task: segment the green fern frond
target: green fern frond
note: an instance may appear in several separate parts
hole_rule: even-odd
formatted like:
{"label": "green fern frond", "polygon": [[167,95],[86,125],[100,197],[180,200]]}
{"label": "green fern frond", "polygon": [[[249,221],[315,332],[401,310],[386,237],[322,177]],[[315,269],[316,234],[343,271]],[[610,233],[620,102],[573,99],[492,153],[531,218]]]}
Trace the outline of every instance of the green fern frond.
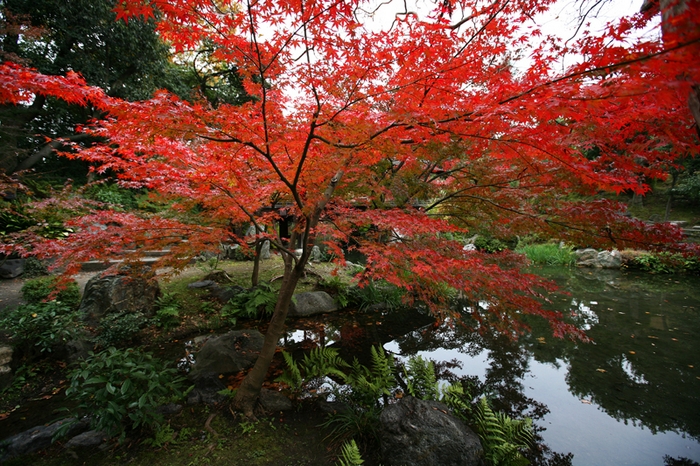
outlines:
{"label": "green fern frond", "polygon": [[493,411],[486,398],[482,396],[478,403],[474,418],[478,434],[481,440],[487,462],[494,466],[523,466],[530,463],[523,455],[520,451],[528,449],[533,439],[532,420],[528,418],[521,420],[514,420],[503,413]]}
{"label": "green fern frond", "polygon": [[303,380],[299,367],[294,360],[291,354],[283,351],[282,354],[284,358],[287,368],[276,380],[284,383],[291,387],[294,390],[300,390]]}
{"label": "green fern frond", "polygon": [[423,359],[420,355],[409,359],[407,365],[404,369],[406,377],[407,388],[410,395],[425,400],[437,400],[439,396],[439,389],[437,381],[433,362]]}
{"label": "green fern frond", "polygon": [[362,465],[364,461],[361,456],[359,449],[354,439],[345,443],[342,448],[340,457],[338,459],[338,466],[358,466]]}

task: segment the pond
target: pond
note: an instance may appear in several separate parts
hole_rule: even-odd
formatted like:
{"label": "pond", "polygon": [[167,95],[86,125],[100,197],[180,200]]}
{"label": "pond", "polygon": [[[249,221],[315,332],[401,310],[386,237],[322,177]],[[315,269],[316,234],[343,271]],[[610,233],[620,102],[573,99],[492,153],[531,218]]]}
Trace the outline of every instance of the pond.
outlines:
{"label": "pond", "polygon": [[312,340],[338,347],[345,358],[367,353],[368,348],[377,344],[401,358],[417,355],[436,361],[438,367],[472,379],[476,386],[492,395],[496,407],[512,415],[532,417],[538,433],[538,462],[544,464],[661,466],[673,459],[685,458],[700,463],[700,288],[697,277],[665,277],[604,270],[541,268],[535,272],[554,280],[567,294],[552,295],[550,306],[565,313],[586,330],[593,342],[585,343],[553,339],[546,325],[532,321],[532,332],[515,343],[496,335],[475,334],[460,326],[434,325],[430,319],[416,311],[347,313],[303,330],[289,331],[286,343]]}

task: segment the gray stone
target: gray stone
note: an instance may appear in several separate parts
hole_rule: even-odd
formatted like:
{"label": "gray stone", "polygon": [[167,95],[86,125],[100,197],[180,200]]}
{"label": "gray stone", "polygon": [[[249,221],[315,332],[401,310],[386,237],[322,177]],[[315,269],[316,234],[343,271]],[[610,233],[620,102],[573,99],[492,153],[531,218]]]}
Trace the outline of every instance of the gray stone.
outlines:
{"label": "gray stone", "polygon": [[199,281],[188,284],[187,287],[190,288],[196,289],[201,288],[205,288],[214,287],[218,286],[216,282],[212,280],[201,280],[203,281]]}
{"label": "gray stone", "polygon": [[321,291],[315,291],[313,292],[304,292],[295,294],[289,308],[289,316],[297,317],[306,316],[332,312],[338,310],[338,306],[333,299],[328,293]]}
{"label": "gray stone", "polygon": [[105,442],[107,438],[106,434],[102,431],[90,430],[91,431],[84,432],[74,437],[64,444],[66,448],[89,448],[94,447],[100,445]]}
{"label": "gray stone", "polygon": [[54,436],[60,427],[67,423],[71,425],[65,433],[65,437],[72,437],[84,431],[89,425],[89,421],[85,420],[78,421],[74,418],[68,418],[56,422],[46,426],[38,426],[8,438],[0,442],[0,462],[19,456],[35,452],[50,446]]}
{"label": "gray stone", "polygon": [[610,269],[617,269],[621,267],[622,263],[622,257],[619,251],[615,250],[610,251],[602,251],[598,253],[597,259],[598,267]]}
{"label": "gray stone", "polygon": [[170,403],[165,405],[162,405],[156,408],[156,412],[166,416],[179,414],[182,411],[183,407],[182,405],[174,403]]}
{"label": "gray stone", "polygon": [[211,294],[216,300],[223,304],[227,303],[236,296],[246,290],[240,286],[234,285],[236,286],[230,286],[222,287],[218,286],[210,288]]}
{"label": "gray stone", "polygon": [[249,368],[254,364],[262,347],[264,338],[258,330],[247,330],[245,331],[232,331],[226,334],[208,339],[195,356],[195,363],[189,375],[192,379],[196,380],[208,374],[233,374]]}
{"label": "gray stone", "polygon": [[286,396],[279,392],[266,389],[262,389],[260,393],[260,398],[259,400],[262,405],[267,411],[272,412],[288,411],[293,408],[292,403]]}
{"label": "gray stone", "polygon": [[69,362],[74,362],[84,360],[89,356],[89,352],[93,350],[93,345],[86,340],[75,339],[67,342],[65,346],[67,354],[67,358]]}
{"label": "gray stone", "polygon": [[12,279],[17,277],[23,273],[25,264],[25,259],[0,259],[0,278]]}
{"label": "gray stone", "polygon": [[322,257],[322,253],[319,247],[315,245],[314,245],[311,252],[310,256],[310,260],[316,262],[317,262],[321,261]]}
{"label": "gray stone", "polygon": [[268,240],[264,241],[260,252],[260,259],[265,260],[267,260],[271,258],[270,249],[270,242],[271,241]]}
{"label": "gray stone", "polygon": [[396,403],[388,406],[381,412],[379,429],[382,458],[385,465],[392,466],[482,466],[484,455],[483,449],[477,435],[460,420],[448,413],[448,408],[442,403],[421,400],[411,397],[407,397]]}
{"label": "gray stone", "polygon": [[187,404],[196,404],[203,403],[209,405],[215,405],[226,400],[227,396],[221,392],[226,388],[223,382],[216,373],[208,373],[200,375],[194,382],[195,387],[188,395]]}
{"label": "gray stone", "polygon": [[153,278],[146,278],[141,275],[116,275],[102,276],[98,275],[92,278],[87,282],[79,310],[87,322],[92,325],[97,325],[104,315],[115,313],[128,313],[141,312],[148,316],[152,316],[155,310],[156,299],[161,294],[157,280]]}

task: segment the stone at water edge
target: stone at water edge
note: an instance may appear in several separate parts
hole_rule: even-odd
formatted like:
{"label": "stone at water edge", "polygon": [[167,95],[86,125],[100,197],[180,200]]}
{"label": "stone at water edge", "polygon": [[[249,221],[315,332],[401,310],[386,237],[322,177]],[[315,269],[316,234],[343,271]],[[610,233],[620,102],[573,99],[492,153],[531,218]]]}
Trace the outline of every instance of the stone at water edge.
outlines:
{"label": "stone at water edge", "polygon": [[25,263],[25,259],[0,259],[0,278],[4,278],[9,279],[15,278],[21,275],[24,271]]}
{"label": "stone at water edge", "polygon": [[288,315],[291,317],[300,317],[332,312],[339,309],[333,298],[328,293],[321,291],[315,291],[313,292],[304,292],[295,294],[289,307]]}
{"label": "stone at water edge", "polygon": [[449,465],[472,466],[484,466],[484,452],[478,436],[461,421],[449,413],[447,406],[438,402],[421,400],[409,396],[392,405],[385,407],[380,416],[380,441],[383,464],[390,466],[444,466]]}

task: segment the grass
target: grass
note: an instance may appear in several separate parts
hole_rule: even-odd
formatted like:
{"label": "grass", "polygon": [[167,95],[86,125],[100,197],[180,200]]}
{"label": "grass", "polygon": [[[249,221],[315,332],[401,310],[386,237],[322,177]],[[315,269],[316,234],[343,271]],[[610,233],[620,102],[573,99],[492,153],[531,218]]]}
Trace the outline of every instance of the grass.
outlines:
{"label": "grass", "polygon": [[552,243],[545,243],[543,244],[534,244],[518,246],[516,251],[526,255],[534,264],[543,265],[549,265],[570,266],[575,263],[575,256],[571,247]]}

